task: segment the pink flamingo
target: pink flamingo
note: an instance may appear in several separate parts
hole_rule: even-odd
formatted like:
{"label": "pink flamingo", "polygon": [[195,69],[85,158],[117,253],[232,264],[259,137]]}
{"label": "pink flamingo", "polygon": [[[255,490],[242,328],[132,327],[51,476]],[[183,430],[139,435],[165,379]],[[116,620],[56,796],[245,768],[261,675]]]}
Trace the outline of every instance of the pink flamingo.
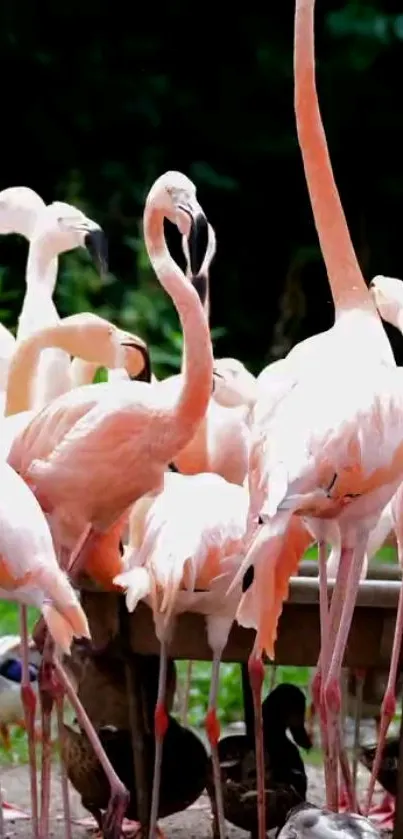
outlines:
{"label": "pink flamingo", "polygon": [[[106,267],[106,252],[105,237],[100,227],[76,208],[59,201],[47,206],[35,192],[25,187],[12,187],[0,192],[0,234],[18,233],[29,240],[29,248],[26,275],[26,291],[17,329],[17,342],[32,334],[38,327],[57,324],[59,317],[52,298],[57,278],[58,254],[84,245],[94,257],[97,267],[103,272]],[[71,386],[69,374],[70,357],[59,349],[47,349],[40,357],[33,407],[40,407],[49,400]],[[8,366],[16,344],[14,336],[2,327],[0,337],[0,355],[4,369],[3,388],[5,393]]]}
{"label": "pink flamingo", "polygon": [[[156,712],[156,748],[149,838],[153,839],[157,823],[163,739],[168,722],[165,707],[167,653],[177,614],[186,611],[195,611],[206,615],[208,640],[213,652],[213,664],[206,721],[206,728],[211,747],[216,796],[217,820],[221,839],[225,839],[225,827],[219,758],[217,747],[220,729],[216,713],[220,660],[227,641],[241,595],[241,580],[229,598],[225,593],[239,566],[248,509],[248,494],[245,489],[212,474],[189,476],[166,473],[163,490],[156,498],[140,499],[132,510],[129,524],[130,540],[124,557],[129,570],[115,578],[115,582],[127,590],[126,600],[129,611],[133,611],[140,598],[146,598],[153,610],[156,632],[161,645],[159,688]],[[183,513],[187,510],[186,527],[183,527]]]}
{"label": "pink flamingo", "polygon": [[[73,589],[58,565],[49,528],[38,503],[28,487],[7,463],[3,462],[0,467],[3,492],[0,498],[0,597],[4,599],[13,599],[25,605],[32,605],[40,609],[53,638],[62,651],[68,654],[73,637],[90,637],[86,618]],[[35,756],[35,708],[32,704],[32,690],[29,674],[29,655],[27,627],[24,609],[22,613],[21,628],[22,667],[21,694],[29,743],[33,836],[38,837],[38,818]],[[2,819],[2,806],[0,812]]]}
{"label": "pink flamingo", "polygon": [[[204,314],[196,293],[168,254],[163,235],[162,221],[165,214],[186,230],[191,223],[196,223],[201,211],[195,197],[195,189],[189,180],[178,173],[168,173],[158,180],[150,192],[145,208],[145,237],[151,260],[162,284],[170,291],[183,321],[186,349],[186,364],[182,389],[176,402],[165,399],[164,382],[154,384],[121,382],[112,386],[105,384],[85,386],[63,395],[44,408],[13,443],[9,459],[34,486],[48,509],[52,526],[60,525],[57,542],[67,547],[77,547],[77,540],[87,543],[99,533],[105,532],[135,500],[148,491],[157,491],[162,487],[165,467],[181,446],[189,440],[203,417],[210,398],[213,370],[210,335]],[[120,458],[128,478],[121,482]],[[104,456],[100,462],[95,450],[98,445]],[[99,467],[87,469],[92,458]],[[85,486],[84,498],[79,500],[78,493]],[[64,476],[63,481],[57,475],[61,469]],[[115,474],[115,483],[110,476],[110,472]],[[74,474],[70,469],[74,459]]]}
{"label": "pink flamingo", "polygon": [[[254,596],[252,591],[246,593],[252,610],[252,598],[268,588],[257,572],[257,558],[266,555],[265,567],[278,567],[276,559],[291,512],[298,513],[303,509],[305,517],[337,517],[342,539],[341,561],[329,618],[331,631],[328,648],[325,642],[327,614],[325,566],[320,561],[321,617],[323,640],[319,673],[323,676],[323,698],[328,722],[329,746],[326,750],[327,789],[330,807],[337,807],[336,757],[338,753],[340,696],[337,681],[352,614],[368,532],[399,481],[399,458],[392,478],[393,466],[388,463],[394,445],[399,451],[398,422],[394,430],[389,423],[399,404],[398,376],[390,346],[363,279],[352,247],[333,177],[317,102],[314,73],[313,27],[313,0],[297,0],[295,22],[295,97],[298,132],[315,219],[335,302],[336,321],[332,329],[301,343],[287,357],[275,411],[266,408],[267,418],[256,431],[250,468],[252,544],[245,564],[255,561]],[[297,464],[287,467],[292,451],[302,453],[294,440],[287,439],[288,453],[283,464],[272,459],[279,450],[276,435],[284,435],[292,416],[299,418],[299,409],[306,418],[306,425],[292,429],[299,442],[307,435],[305,452],[312,452],[312,479],[319,464],[317,444],[308,440],[319,420],[326,440],[340,440],[340,453],[347,453],[341,434],[346,438],[346,429],[357,429],[357,417],[361,426],[360,433],[370,447],[364,449],[350,436],[350,473],[332,453],[326,476],[322,471],[317,491],[308,499],[302,499],[303,491],[293,488],[294,498],[289,498]],[[262,676],[260,624],[264,619],[268,632],[268,644],[262,647],[271,652],[280,605],[275,595],[272,606],[262,603],[256,647],[249,666],[259,707]],[[373,448],[373,435],[378,423],[382,445],[377,450],[378,464],[370,468],[370,476],[365,476],[366,459]],[[278,511],[278,515],[253,538],[253,519],[257,520],[264,505],[270,518]],[[334,414],[331,418],[330,401],[326,407],[328,380],[334,373],[334,387],[331,398]],[[369,392],[363,392],[361,378],[373,376],[373,385]],[[311,407],[299,405],[309,398],[318,415],[307,416]],[[375,383],[385,398],[380,404]],[[264,811],[259,828],[263,837],[264,817]],[[341,370],[346,377],[344,387],[340,381]],[[346,589],[346,581],[351,566],[351,575]],[[350,498],[357,492],[362,498]],[[321,543],[326,536],[319,534]]]}
{"label": "pink flamingo", "polygon": [[[5,235],[17,233],[29,239],[33,229],[37,215],[46,206],[41,198],[32,190],[26,187],[11,187],[0,191],[0,235]],[[2,407],[5,399],[9,363],[15,349],[15,336],[0,323],[0,403]]]}
{"label": "pink flamingo", "polygon": [[[79,247],[86,247],[93,256],[101,273],[106,270],[106,240],[105,235],[99,225],[87,217],[78,209],[62,202],[54,202],[38,212],[30,237],[26,274],[26,291],[17,329],[17,344],[44,326],[54,326],[60,319],[52,298],[57,278],[58,255]],[[38,366],[32,408],[38,409],[48,402],[71,387],[70,372],[70,358],[67,353],[57,348],[48,348],[41,355]]]}
{"label": "pink flamingo", "polygon": [[[115,525],[137,499],[147,492],[158,492],[162,488],[166,466],[194,435],[207,409],[212,386],[213,358],[208,325],[197,294],[170,256],[164,239],[163,222],[164,216],[174,221],[185,236],[202,216],[194,185],[181,173],[169,172],[157,180],[147,198],[144,216],[145,239],[150,258],[161,283],[171,295],[177,307],[184,330],[186,358],[182,389],[174,401],[165,394],[161,383],[125,382],[84,386],[60,396],[45,407],[14,440],[8,460],[31,486],[48,517],[57,547],[72,551],[68,571],[75,574],[85,563],[90,550],[100,549],[110,528]],[[119,830],[124,812],[121,800],[113,803],[113,813],[109,828],[115,833]]]}
{"label": "pink flamingo", "polygon": [[[60,347],[70,360],[70,354],[79,354],[89,363],[104,364],[110,367],[125,365],[132,376],[142,373],[145,366],[149,366],[147,347],[141,339],[116,328],[107,321],[91,313],[83,313],[57,321],[55,325],[39,330],[18,344],[10,365],[6,406],[6,415],[21,418],[25,425],[29,422],[31,415],[27,409],[31,403],[32,385],[35,381],[35,372],[38,368],[42,350],[47,347]],[[50,719],[52,704],[45,698],[42,704],[43,733],[42,796],[41,831],[43,835],[47,832],[47,815],[49,795],[50,751]],[[108,541],[106,541],[101,563],[96,555],[89,556],[88,569],[102,585],[108,573],[110,582],[122,567],[118,548],[119,534],[111,533],[112,550],[108,550]],[[35,714],[36,697],[30,687],[30,706]],[[21,606],[21,623],[26,624],[25,606]],[[63,712],[58,702],[58,716]],[[67,801],[67,785],[63,794]],[[30,760],[35,762],[35,751]],[[45,695],[42,689],[41,698]]]}

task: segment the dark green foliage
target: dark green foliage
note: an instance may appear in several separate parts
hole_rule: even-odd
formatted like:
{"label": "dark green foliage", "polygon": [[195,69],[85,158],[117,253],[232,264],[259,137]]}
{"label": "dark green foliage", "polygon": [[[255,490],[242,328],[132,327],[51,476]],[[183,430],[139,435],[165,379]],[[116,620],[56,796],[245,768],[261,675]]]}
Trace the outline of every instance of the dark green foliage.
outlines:
{"label": "dark green foliage", "polygon": [[[90,308],[106,314],[150,339],[158,374],[176,369],[180,354],[180,332],[171,303],[155,282],[142,246],[141,219],[144,198],[154,178],[168,168],[180,168],[197,182],[201,201],[217,231],[218,251],[212,273],[212,324],[221,328],[216,344],[217,355],[238,355],[256,371],[296,340],[331,324],[333,312],[310,210],[294,123],[292,65],[293,1],[269,7],[252,3],[242,10],[219,14],[216,6],[195,7],[185,3],[145,4],[132,17],[126,4],[75,0],[65,4],[44,2],[38,6],[25,0],[5,0],[0,9],[0,61],[2,73],[2,153],[0,161],[0,188],[24,183],[37,190],[47,202],[57,197],[80,205],[104,225],[110,239],[110,281],[102,286],[83,253],[63,258],[56,300],[62,314]],[[319,93],[333,164],[355,246],[368,279],[376,273],[402,275],[401,242],[403,116],[400,93],[403,17],[397,2],[341,2],[317,0],[316,15]],[[25,245],[1,239],[0,318],[13,328],[22,300]],[[179,237],[168,231],[175,256],[180,253]]]}

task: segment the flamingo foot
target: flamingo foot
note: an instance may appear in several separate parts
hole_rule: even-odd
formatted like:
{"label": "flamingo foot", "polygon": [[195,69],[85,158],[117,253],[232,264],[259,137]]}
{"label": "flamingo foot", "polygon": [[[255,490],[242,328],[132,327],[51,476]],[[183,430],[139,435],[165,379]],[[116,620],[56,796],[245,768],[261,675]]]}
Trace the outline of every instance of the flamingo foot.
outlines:
{"label": "flamingo foot", "polygon": [[119,793],[112,791],[111,797],[108,806],[108,808],[103,818],[103,835],[104,839],[121,839],[122,826],[124,817],[128,804],[129,795],[124,796]]}
{"label": "flamingo foot", "polygon": [[[140,823],[138,822],[126,820],[123,825],[122,830],[122,836],[126,837],[126,839],[144,839],[145,836],[144,831]],[[157,824],[155,831],[155,835],[156,839],[166,839],[165,835],[161,828]]]}
{"label": "flamingo foot", "polygon": [[376,825],[384,830],[393,830],[395,817],[395,800],[393,796],[388,793],[386,793],[380,803],[372,807],[369,812],[369,817]]}
{"label": "flamingo foot", "polygon": [[331,678],[326,684],[324,690],[324,704],[326,711],[328,738],[328,753],[324,756],[327,763],[327,770],[326,775],[328,779],[329,789],[328,796],[328,808],[337,813],[338,803],[338,767],[341,696],[340,688],[336,678]]}
{"label": "flamingo foot", "polygon": [[5,821],[24,820],[30,819],[30,815],[25,811],[16,805],[10,803],[2,800],[3,817]]}

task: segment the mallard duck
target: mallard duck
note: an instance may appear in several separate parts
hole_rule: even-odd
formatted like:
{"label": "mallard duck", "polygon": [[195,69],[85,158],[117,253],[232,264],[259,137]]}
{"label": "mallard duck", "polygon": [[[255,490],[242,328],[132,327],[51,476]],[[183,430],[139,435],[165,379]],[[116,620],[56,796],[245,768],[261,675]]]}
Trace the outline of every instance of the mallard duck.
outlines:
{"label": "mallard duck", "polygon": [[[208,766],[209,761],[206,749],[200,739],[189,730],[184,728],[173,718],[169,716],[169,723],[164,742],[159,813],[159,819],[187,808],[199,797],[206,785]],[[102,768],[85,734],[64,724],[62,751],[62,756],[70,781],[81,796],[82,804],[93,816],[102,830],[102,811],[106,810],[110,796],[109,784]],[[103,747],[115,770],[130,793],[130,801],[126,815],[129,820],[137,821],[138,817],[133,762],[133,755],[130,732],[108,726],[99,729],[98,733]],[[155,736],[147,734],[145,738],[145,751],[147,766],[148,782],[151,789],[153,773]]]}
{"label": "mallard duck", "polygon": [[[22,666],[20,656],[20,636],[8,635],[0,638],[0,736],[4,749],[9,752],[11,748],[9,725],[16,725],[25,729],[24,712],[21,699],[21,692]],[[30,680],[33,684],[35,692],[37,692],[39,665],[39,659],[34,650],[31,651],[29,667]]]}
{"label": "mallard duck", "polygon": [[[19,635],[10,635],[0,638],[0,736],[3,747],[7,752],[11,752],[11,742],[9,726],[14,725],[25,729],[24,714],[21,698],[22,665],[20,657],[20,648],[21,640]],[[36,652],[33,648],[30,652],[29,675],[36,693],[38,688],[39,658]],[[7,819],[29,817],[26,813],[15,805],[2,800],[3,818]],[[40,711],[38,702],[36,711]]]}
{"label": "mallard duck", "polygon": [[[266,757],[266,830],[281,826],[284,822],[288,811],[295,805],[306,799],[307,779],[303,762],[297,747],[288,737],[286,731],[290,731],[296,743],[306,750],[311,748],[311,740],[305,728],[306,701],[303,692],[296,686],[289,684],[280,684],[267,696],[262,705],[264,742]],[[247,734],[230,736],[221,739],[218,745],[220,761],[225,816],[228,821],[257,836],[257,816],[256,769],[253,737]],[[212,809],[215,814],[213,779],[211,768],[207,788],[212,804]],[[216,836],[216,824],[213,829]]]}
{"label": "mallard duck", "polygon": [[276,839],[334,839],[375,839],[380,839],[380,834],[375,826],[367,819],[361,815],[348,813],[335,813],[323,808],[319,808],[305,801],[293,808],[288,815],[286,823],[277,834]]}

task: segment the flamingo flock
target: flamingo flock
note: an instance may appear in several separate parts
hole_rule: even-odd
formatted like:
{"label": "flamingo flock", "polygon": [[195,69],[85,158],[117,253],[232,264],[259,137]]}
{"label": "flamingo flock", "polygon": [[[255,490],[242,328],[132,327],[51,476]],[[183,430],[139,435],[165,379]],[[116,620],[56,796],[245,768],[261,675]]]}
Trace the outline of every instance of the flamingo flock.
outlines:
{"label": "flamingo flock", "polygon": [[[217,240],[191,180],[177,171],[166,172],[153,183],[145,202],[143,224],[145,246],[157,279],[177,309],[183,333],[182,372],[160,382],[153,375],[146,341],[89,312],[60,318],[53,302],[59,253],[86,246],[101,274],[108,270],[105,236],[98,224],[67,203],[46,204],[30,188],[12,187],[0,193],[0,234],[19,233],[29,241],[25,296],[15,335],[0,326],[1,441],[0,552],[0,597],[19,603],[22,646],[21,696],[29,745],[33,838],[49,837],[50,765],[50,716],[55,703],[61,732],[64,694],[68,696],[110,782],[111,794],[103,829],[106,839],[120,838],[128,796],[77,696],[63,660],[75,639],[91,637],[74,583],[82,569],[106,590],[122,590],[130,613],[142,599],[151,607],[161,650],[155,725],[156,748],[149,839],[160,832],[157,824],[163,743],[167,728],[166,693],[167,657],[176,617],[187,610],[204,614],[213,664],[206,729],[211,748],[219,839],[226,835],[217,742],[220,734],[217,711],[220,660],[234,621],[257,632],[248,667],[254,703],[259,839],[266,837],[262,705],[263,653],[273,659],[278,624],[290,581],[308,545],[318,543],[321,649],[312,691],[320,716],[328,811],[339,812],[339,764],[351,814],[358,813],[353,835],[369,836],[372,793],[388,726],[395,707],[395,690],[403,625],[403,593],[400,597],[388,684],[382,707],[379,740],[364,815],[360,814],[340,727],[340,675],[360,580],[366,573],[368,560],[393,529],[403,564],[403,372],[397,367],[380,315],[403,331],[403,285],[399,280],[377,276],[367,288],[353,248],[332,171],[316,93],[314,43],[314,0],[296,0],[294,43],[295,111],[298,137],[311,205],[335,308],[335,325],[295,346],[286,357],[253,376],[238,359],[214,359],[209,323],[209,272]],[[30,681],[26,606],[35,605],[42,613],[33,635],[41,655],[38,683],[43,720],[41,790],[39,803],[35,745],[36,693]],[[184,272],[171,257],[164,237],[164,218],[178,228],[187,265]],[[93,384],[94,374],[100,366],[108,368],[108,382]],[[67,837],[70,833],[67,781],[63,787]],[[327,577],[335,577],[334,592],[328,609]],[[319,838],[327,817],[325,810],[317,816]]]}

